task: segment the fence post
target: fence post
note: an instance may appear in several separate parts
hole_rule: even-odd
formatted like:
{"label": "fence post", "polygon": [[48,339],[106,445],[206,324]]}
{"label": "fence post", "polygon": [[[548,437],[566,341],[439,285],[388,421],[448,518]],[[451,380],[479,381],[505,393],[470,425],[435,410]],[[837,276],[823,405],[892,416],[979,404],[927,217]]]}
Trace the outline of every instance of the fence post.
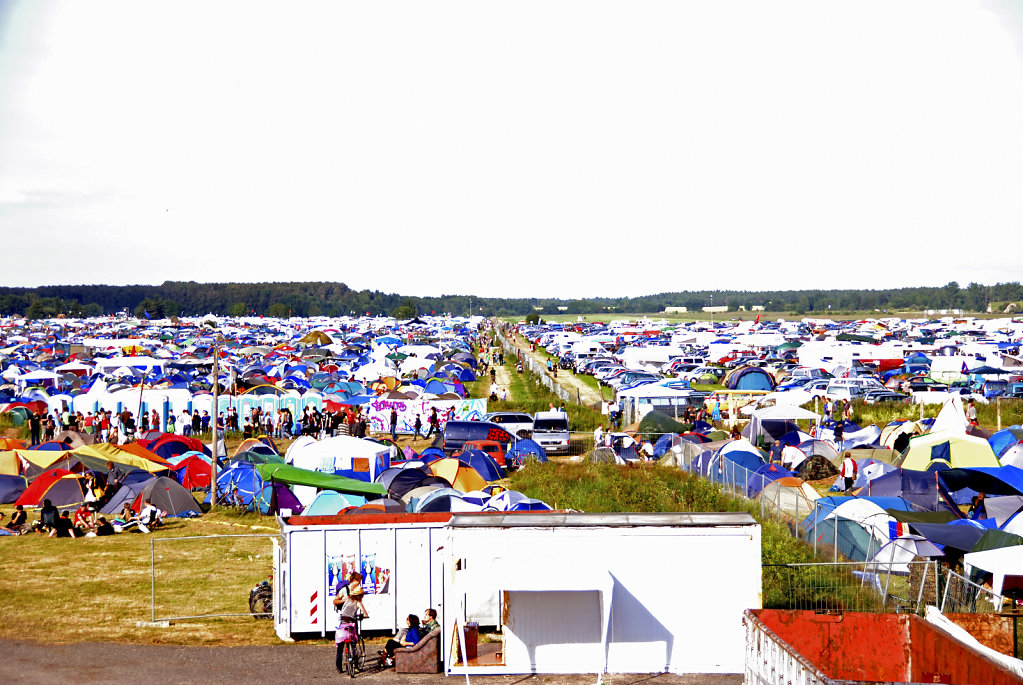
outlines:
{"label": "fence post", "polygon": [[837,546],[837,533],[839,518],[836,516],[834,519],[834,526],[833,524],[834,532],[834,562],[837,563],[837,557],[838,553]]}
{"label": "fence post", "polygon": [[155,538],[151,538],[151,622],[156,623],[155,614]]}

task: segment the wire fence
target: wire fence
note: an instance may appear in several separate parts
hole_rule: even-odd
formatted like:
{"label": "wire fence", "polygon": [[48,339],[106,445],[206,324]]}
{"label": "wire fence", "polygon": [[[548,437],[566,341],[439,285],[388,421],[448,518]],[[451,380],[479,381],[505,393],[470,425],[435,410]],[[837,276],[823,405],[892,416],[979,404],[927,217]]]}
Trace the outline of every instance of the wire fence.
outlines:
{"label": "wire fence", "polygon": [[1002,609],[1002,598],[989,589],[951,570],[948,570],[940,607],[942,613],[984,613],[998,611]]}
{"label": "wire fence", "polygon": [[248,603],[249,590],[272,573],[274,534],[241,534],[168,538],[151,538],[151,619],[154,623],[160,621],[239,616],[251,616]]}
{"label": "wire fence", "polygon": [[927,604],[937,605],[939,567],[936,561],[914,561],[896,565],[874,561],[864,562],[810,563],[788,564],[764,564],[765,587],[775,587],[777,595],[764,598],[764,604],[776,608],[820,611],[836,611],[920,613]]}

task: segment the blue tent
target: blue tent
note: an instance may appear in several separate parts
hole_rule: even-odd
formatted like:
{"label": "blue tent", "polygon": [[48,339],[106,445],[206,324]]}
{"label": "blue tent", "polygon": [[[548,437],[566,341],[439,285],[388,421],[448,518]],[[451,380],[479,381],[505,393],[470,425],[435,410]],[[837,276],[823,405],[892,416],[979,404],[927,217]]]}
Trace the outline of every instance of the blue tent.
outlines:
{"label": "blue tent", "polygon": [[1000,457],[1011,447],[1018,443],[1023,433],[1023,428],[1017,425],[1000,430],[989,437],[988,441],[996,455]]}
{"label": "blue tent", "polygon": [[[242,502],[251,508],[254,498],[264,489],[264,482],[253,464],[246,462],[231,462],[230,466],[225,470],[218,472],[217,485],[218,497],[230,497],[235,487]],[[208,493],[205,502],[209,500]]]}
{"label": "blue tent", "polygon": [[759,494],[767,484],[779,478],[792,476],[792,473],[783,467],[777,464],[765,464],[754,472],[747,485],[747,496],[752,499],[759,495]]}
{"label": "blue tent", "polygon": [[1023,469],[1009,465],[998,467],[976,467],[949,469],[940,472],[937,477],[949,491],[957,491],[967,488],[979,492],[992,495],[1023,495]]}
{"label": "blue tent", "polygon": [[488,482],[499,480],[504,477],[504,472],[494,459],[482,450],[474,449],[468,449],[461,452],[456,456],[464,463],[475,470]]}
{"label": "blue tent", "polygon": [[735,390],[755,390],[772,391],[775,386],[774,378],[770,373],[759,367],[747,366],[738,369],[730,374],[726,381],[728,389]]}
{"label": "blue tent", "polygon": [[520,464],[529,458],[534,458],[542,463],[546,463],[548,460],[544,449],[539,444],[532,440],[528,439],[519,439],[512,447],[506,455],[506,463],[509,458],[514,464]]}
{"label": "blue tent", "polygon": [[27,481],[23,476],[17,475],[0,475],[0,503],[7,504],[15,502],[27,486]]}

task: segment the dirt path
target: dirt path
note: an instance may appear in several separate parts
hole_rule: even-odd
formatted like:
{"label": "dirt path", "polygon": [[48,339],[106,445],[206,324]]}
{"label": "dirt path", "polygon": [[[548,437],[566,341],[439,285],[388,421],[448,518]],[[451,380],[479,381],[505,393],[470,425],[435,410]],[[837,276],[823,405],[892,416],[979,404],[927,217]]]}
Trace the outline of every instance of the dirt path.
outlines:
{"label": "dirt path", "polygon": [[[571,371],[559,369],[556,378],[552,374],[548,374],[559,385],[574,394],[578,392],[582,404],[589,405],[597,405],[604,400],[599,392],[583,382]],[[518,334],[510,333],[505,337],[524,355],[534,360],[541,365],[545,364],[546,358],[544,354],[539,351],[533,352],[528,341]],[[504,371],[505,377],[510,376],[506,370],[500,369],[498,377],[500,383],[501,371]]]}
{"label": "dirt path", "polygon": [[[157,682],[163,685],[224,683],[244,685],[352,681],[348,676],[341,677],[334,669],[334,647],[327,645],[286,645],[251,647],[192,647],[139,645],[107,643],[40,644],[23,641],[0,641],[4,657],[0,662],[0,682],[48,685],[59,683],[122,684],[128,682]],[[609,675],[602,678],[605,685],[687,685],[699,683],[737,685],[742,683],[742,675],[695,675],[646,674],[642,675]],[[474,683],[538,685],[585,685],[594,683],[595,675],[471,676]],[[359,674],[354,682],[389,683],[393,685],[419,685],[463,682],[443,675],[417,675],[397,674],[391,669],[369,671]]]}

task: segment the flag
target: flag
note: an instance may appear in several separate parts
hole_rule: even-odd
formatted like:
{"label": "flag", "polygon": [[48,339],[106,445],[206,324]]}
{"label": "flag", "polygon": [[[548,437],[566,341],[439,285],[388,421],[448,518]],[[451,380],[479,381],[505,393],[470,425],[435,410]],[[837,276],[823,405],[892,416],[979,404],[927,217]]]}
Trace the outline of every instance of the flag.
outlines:
{"label": "flag", "polygon": [[760,315],[758,314],[754,322],[754,325],[759,324]]}
{"label": "flag", "polygon": [[961,369],[961,373],[967,375],[969,374],[969,370],[967,366],[965,361],[963,361]]}
{"label": "flag", "polygon": [[906,535],[911,534],[907,524],[905,523],[894,521],[889,521],[889,538],[893,540]]}
{"label": "flag", "polygon": [[148,320],[149,319],[151,318],[149,313],[148,310],[144,310],[144,318]]}

